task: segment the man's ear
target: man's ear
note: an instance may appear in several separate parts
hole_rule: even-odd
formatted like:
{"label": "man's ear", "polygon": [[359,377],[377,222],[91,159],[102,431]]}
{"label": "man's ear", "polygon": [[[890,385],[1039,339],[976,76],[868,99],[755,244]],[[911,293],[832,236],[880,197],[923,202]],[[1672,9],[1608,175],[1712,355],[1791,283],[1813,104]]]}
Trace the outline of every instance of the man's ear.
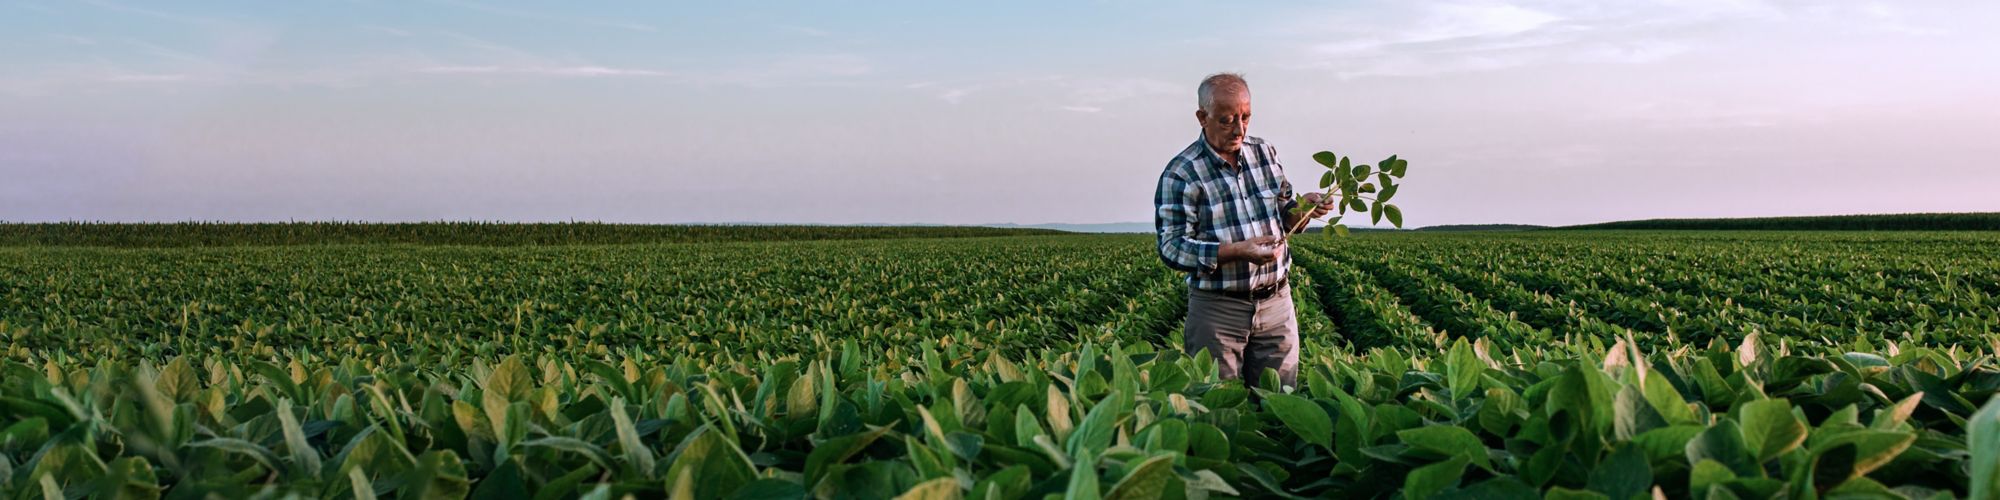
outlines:
{"label": "man's ear", "polygon": [[1198,108],[1195,112],[1195,116],[1197,119],[1198,124],[1205,125],[1206,121],[1206,111]]}

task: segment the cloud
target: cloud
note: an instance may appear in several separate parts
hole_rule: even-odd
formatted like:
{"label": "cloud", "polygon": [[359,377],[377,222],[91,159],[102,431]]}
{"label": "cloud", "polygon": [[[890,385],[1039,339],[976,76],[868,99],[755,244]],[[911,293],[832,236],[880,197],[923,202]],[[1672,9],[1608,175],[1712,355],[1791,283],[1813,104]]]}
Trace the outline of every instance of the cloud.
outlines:
{"label": "cloud", "polygon": [[[934,94],[938,99],[957,105],[975,93],[1004,89],[1024,89],[1045,95],[1050,99],[1062,102],[1056,107],[1069,111],[1093,113],[1104,111],[1108,105],[1127,100],[1185,91],[1191,95],[1193,91],[1156,79],[1137,77],[1099,77],[1039,76],[968,82],[943,87],[942,91]],[[929,89],[942,85],[935,82],[922,82],[904,86],[909,89]]]}
{"label": "cloud", "polygon": [[487,66],[431,66],[418,69],[418,73],[441,74],[507,74],[570,77],[609,77],[632,76],[669,76],[669,72],[654,70],[630,68],[618,68],[592,65],[574,66],[518,66],[514,67],[486,65]]}
{"label": "cloud", "polygon": [[225,23],[222,19],[162,11],[123,4],[106,0],[82,0],[81,3],[102,9],[132,15],[192,24],[213,25]]}
{"label": "cloud", "polygon": [[103,78],[106,82],[139,83],[180,82],[189,80],[189,75],[181,74],[116,74]]}
{"label": "cloud", "polygon": [[792,25],[776,25],[775,28],[785,32],[810,37],[827,37],[832,35],[832,32],[822,29],[804,26]]}
{"label": "cloud", "polygon": [[541,12],[496,6],[468,1],[448,0],[441,0],[436,2],[475,11],[499,16],[538,21],[557,22],[590,26],[609,27],[633,31],[650,32],[658,31],[657,27],[648,24],[633,22],[552,14]]}
{"label": "cloud", "polygon": [[793,54],[768,56],[753,60],[738,60],[728,65],[721,65],[696,71],[679,72],[687,83],[711,85],[738,85],[756,87],[841,84],[844,80],[871,74],[875,71],[873,60],[865,56],[848,53],[827,53],[823,54]]}
{"label": "cloud", "polygon": [[[1748,0],[1664,0],[1645,4],[1611,4],[1554,2],[1504,3],[1487,1],[1400,5],[1376,19],[1360,19],[1343,12],[1332,16],[1304,16],[1317,30],[1295,25],[1281,31],[1304,40],[1302,57],[1307,62],[1287,65],[1292,68],[1329,70],[1341,78],[1380,76],[1423,76],[1496,70],[1544,64],[1646,64],[1699,49],[1700,44],[1685,36],[1690,26],[1723,20],[1781,18],[1786,14],[1761,2]],[[1342,27],[1324,35],[1327,26]]]}
{"label": "cloud", "polygon": [[368,32],[388,35],[401,38],[415,37],[415,33],[408,30],[386,26],[369,24],[371,25],[362,25],[358,28]]}

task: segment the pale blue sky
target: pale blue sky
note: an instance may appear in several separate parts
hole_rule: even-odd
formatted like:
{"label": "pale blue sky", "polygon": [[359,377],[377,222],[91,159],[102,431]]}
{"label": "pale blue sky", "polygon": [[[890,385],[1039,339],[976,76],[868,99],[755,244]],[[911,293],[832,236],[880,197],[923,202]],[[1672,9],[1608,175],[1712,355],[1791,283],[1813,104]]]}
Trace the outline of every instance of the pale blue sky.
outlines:
{"label": "pale blue sky", "polygon": [[1769,2],[1761,0],[1337,2],[742,2],[299,1],[184,2],[0,0],[0,220],[598,220],[622,222],[1018,223],[1150,221],[1152,188],[1165,161],[1196,138],[1194,86],[1207,73],[1239,70],[1251,82],[1255,111],[1250,132],[1275,144],[1298,185],[1317,180],[1309,154],[1325,149],[1371,160],[1398,153],[1413,165],[1398,200],[1412,225],[1495,222],[1561,224],[1633,218],[2000,210],[2000,5],[1992,2]]}

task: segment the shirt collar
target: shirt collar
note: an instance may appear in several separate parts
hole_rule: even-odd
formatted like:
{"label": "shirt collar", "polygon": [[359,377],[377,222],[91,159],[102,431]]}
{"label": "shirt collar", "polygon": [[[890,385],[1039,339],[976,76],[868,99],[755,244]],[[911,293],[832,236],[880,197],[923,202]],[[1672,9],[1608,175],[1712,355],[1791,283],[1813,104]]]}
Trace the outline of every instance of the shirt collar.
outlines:
{"label": "shirt collar", "polygon": [[[1217,151],[1208,143],[1204,134],[1198,134],[1197,142],[1202,145],[1204,151],[1216,166],[1217,169],[1227,172],[1234,172],[1231,168],[1229,163],[1225,161],[1221,154]],[[1247,157],[1239,148],[1236,169],[1247,168],[1246,162]]]}

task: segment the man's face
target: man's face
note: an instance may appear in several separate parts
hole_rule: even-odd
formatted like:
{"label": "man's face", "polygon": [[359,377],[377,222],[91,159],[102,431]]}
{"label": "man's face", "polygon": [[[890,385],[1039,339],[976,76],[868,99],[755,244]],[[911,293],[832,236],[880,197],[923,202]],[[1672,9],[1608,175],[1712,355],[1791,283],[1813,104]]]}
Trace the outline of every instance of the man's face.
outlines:
{"label": "man's face", "polygon": [[1240,149],[1243,140],[1247,133],[1247,125],[1251,116],[1251,104],[1247,90],[1233,92],[1218,92],[1212,96],[1211,109],[1197,111],[1196,116],[1202,127],[1204,136],[1210,146],[1223,155],[1233,157]]}

